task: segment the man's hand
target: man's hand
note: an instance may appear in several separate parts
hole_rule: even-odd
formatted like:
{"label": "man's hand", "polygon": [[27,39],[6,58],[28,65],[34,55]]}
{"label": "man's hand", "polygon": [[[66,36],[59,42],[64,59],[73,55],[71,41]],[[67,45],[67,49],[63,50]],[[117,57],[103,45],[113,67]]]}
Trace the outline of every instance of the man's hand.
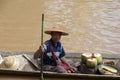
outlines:
{"label": "man's hand", "polygon": [[39,48],[40,52],[43,53],[44,53],[44,46],[42,44]]}
{"label": "man's hand", "polygon": [[77,68],[73,67],[70,67],[70,71],[68,71],[68,73],[72,73],[77,72]]}
{"label": "man's hand", "polygon": [[39,48],[34,54],[33,58],[35,59],[40,58],[42,53],[44,53],[44,48],[42,44]]}

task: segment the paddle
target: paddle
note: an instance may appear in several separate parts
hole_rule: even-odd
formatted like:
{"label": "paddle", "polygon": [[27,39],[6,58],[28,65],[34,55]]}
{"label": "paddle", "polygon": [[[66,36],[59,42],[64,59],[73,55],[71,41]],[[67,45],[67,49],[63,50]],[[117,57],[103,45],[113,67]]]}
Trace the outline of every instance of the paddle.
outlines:
{"label": "paddle", "polygon": [[[42,14],[42,21],[41,34],[41,45],[43,45],[43,37],[44,25],[44,14]],[[43,53],[41,53],[41,70],[40,74],[41,74],[40,80],[44,80],[43,73]]]}

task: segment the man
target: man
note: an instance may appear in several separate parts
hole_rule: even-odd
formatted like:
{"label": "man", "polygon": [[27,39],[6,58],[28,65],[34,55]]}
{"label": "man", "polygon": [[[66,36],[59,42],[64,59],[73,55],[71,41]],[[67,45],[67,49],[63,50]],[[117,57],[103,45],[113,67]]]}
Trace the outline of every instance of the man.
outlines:
{"label": "man", "polygon": [[[43,70],[48,71],[63,73],[69,73],[77,71],[75,67],[71,66],[67,61],[65,57],[66,54],[62,45],[60,41],[61,37],[61,36],[65,36],[69,34],[68,33],[64,31],[64,30],[59,27],[55,27],[57,26],[53,27],[50,29],[45,31],[45,33],[51,35],[51,39],[46,41],[43,45],[41,45],[39,49],[35,52],[34,56],[34,60],[35,59],[39,58],[41,53],[44,53],[43,59],[43,63],[44,65]],[[62,62],[62,66],[61,64]]]}

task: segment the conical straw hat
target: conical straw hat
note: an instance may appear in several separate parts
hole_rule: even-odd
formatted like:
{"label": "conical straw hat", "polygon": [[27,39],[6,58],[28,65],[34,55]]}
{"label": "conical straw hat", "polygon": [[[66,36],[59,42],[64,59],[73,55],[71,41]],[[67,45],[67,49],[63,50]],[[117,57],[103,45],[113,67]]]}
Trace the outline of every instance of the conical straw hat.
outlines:
{"label": "conical straw hat", "polygon": [[0,65],[2,63],[3,59],[1,55],[0,56]]}
{"label": "conical straw hat", "polygon": [[0,67],[5,69],[16,70],[18,69],[19,65],[19,60],[14,56],[7,56],[9,57],[5,57],[2,62]]}
{"label": "conical straw hat", "polygon": [[46,30],[45,31],[46,34],[51,34],[51,32],[61,32],[63,36],[64,36],[68,35],[67,30],[66,32],[63,28],[62,30],[62,27],[56,26],[53,27]]}

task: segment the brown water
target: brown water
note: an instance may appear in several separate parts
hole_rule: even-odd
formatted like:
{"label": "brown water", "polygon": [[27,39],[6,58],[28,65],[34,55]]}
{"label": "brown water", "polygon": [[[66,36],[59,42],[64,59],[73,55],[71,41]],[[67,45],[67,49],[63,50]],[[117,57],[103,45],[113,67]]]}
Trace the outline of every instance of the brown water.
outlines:
{"label": "brown water", "polygon": [[[85,52],[95,52],[106,53],[115,54],[120,52],[120,4],[120,0],[0,0],[0,50],[15,51],[34,51],[39,47],[40,43],[40,39],[41,19],[41,14],[44,13],[45,15],[45,23],[44,27],[47,28],[54,25],[59,25],[66,28],[69,31],[70,35],[66,37],[63,37],[61,41],[62,41],[63,45],[65,48],[66,52],[80,52],[78,53]],[[45,40],[49,39],[49,35],[44,35],[44,40]]]}

